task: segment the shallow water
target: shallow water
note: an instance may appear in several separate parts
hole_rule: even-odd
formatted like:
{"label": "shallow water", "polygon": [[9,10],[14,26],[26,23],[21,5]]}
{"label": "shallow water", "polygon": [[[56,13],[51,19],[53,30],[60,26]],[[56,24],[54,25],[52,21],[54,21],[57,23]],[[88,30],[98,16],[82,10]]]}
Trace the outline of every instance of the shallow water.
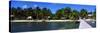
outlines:
{"label": "shallow water", "polygon": [[14,32],[20,32],[33,31],[39,31],[48,30],[52,30],[65,29],[74,29],[79,27],[79,22],[30,22],[32,23],[24,22],[11,22],[11,30],[9,31]]}
{"label": "shallow water", "polygon": [[[10,31],[11,32],[21,32],[34,31],[40,31],[49,30],[53,30],[66,29],[78,29],[79,27],[80,22],[76,22],[78,21],[74,22],[29,22],[31,23],[27,22],[11,22]],[[94,22],[86,22],[94,28],[95,26],[96,28],[96,21]]]}

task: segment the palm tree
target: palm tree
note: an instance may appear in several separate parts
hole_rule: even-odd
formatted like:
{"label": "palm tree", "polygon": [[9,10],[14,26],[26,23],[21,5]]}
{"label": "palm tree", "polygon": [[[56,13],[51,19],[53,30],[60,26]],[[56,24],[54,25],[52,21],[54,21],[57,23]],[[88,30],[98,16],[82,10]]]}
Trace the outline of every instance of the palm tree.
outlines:
{"label": "palm tree", "polygon": [[59,9],[56,13],[56,15],[57,19],[61,19],[62,16],[64,16],[64,10],[63,9]]}
{"label": "palm tree", "polygon": [[40,7],[36,7],[35,11],[37,19],[39,19],[39,12],[41,11]]}
{"label": "palm tree", "polygon": [[87,18],[88,14],[87,10],[85,9],[81,9],[80,13],[80,17],[85,18]]}
{"label": "palm tree", "polygon": [[[16,19],[15,18],[17,15],[17,9],[13,7],[11,7],[10,10],[9,15],[10,13],[10,17],[11,19],[10,20]],[[13,14],[13,18],[12,16]]]}
{"label": "palm tree", "polygon": [[66,7],[65,9],[64,7],[64,14],[67,20],[68,19],[71,17],[69,15],[71,14],[72,10],[70,7]]}
{"label": "palm tree", "polygon": [[[30,16],[31,18],[34,14],[33,9],[31,7],[29,8],[24,9],[24,13],[23,11],[24,15],[23,13],[24,17],[28,17]],[[31,19],[33,19],[32,17]]]}
{"label": "palm tree", "polygon": [[50,15],[52,14],[50,9],[44,8],[43,7],[42,12],[43,16],[42,14],[43,18],[48,19],[48,16],[52,16]]}
{"label": "palm tree", "polygon": [[79,19],[79,12],[77,10],[73,10],[70,14],[69,17],[70,15],[70,19],[75,19],[73,20]]}
{"label": "palm tree", "polygon": [[35,11],[31,8],[27,8],[26,12],[27,16],[32,16],[34,12],[32,11]]}
{"label": "palm tree", "polygon": [[93,19],[96,19],[96,11],[94,11],[93,14]]}
{"label": "palm tree", "polygon": [[17,9],[13,7],[11,8],[10,9],[10,15],[13,14],[11,15],[16,15],[17,11],[16,13]]}
{"label": "palm tree", "polygon": [[56,13],[57,18],[60,19],[63,17],[67,18],[68,20],[70,18],[69,15],[71,12],[71,8],[70,7],[66,7],[66,8],[59,9]]}

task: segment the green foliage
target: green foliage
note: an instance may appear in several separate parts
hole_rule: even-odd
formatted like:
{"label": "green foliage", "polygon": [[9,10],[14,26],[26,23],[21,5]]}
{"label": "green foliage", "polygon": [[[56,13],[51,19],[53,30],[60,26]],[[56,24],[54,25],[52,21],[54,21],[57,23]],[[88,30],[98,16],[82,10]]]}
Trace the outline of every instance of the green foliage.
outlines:
{"label": "green foliage", "polygon": [[86,9],[81,9],[80,13],[80,17],[85,18],[88,16],[88,13]]}
{"label": "green foliage", "polygon": [[[75,20],[80,18],[78,17],[87,18],[88,17],[88,13],[86,9],[81,9],[79,13],[77,10],[72,9],[69,7],[62,8],[57,10],[58,11],[54,14],[52,14],[51,10],[47,8],[42,8],[38,7],[34,8],[29,8],[23,9],[19,7],[16,8],[12,7],[11,9],[10,7],[10,12],[11,10],[10,15],[14,15],[14,18],[17,19],[25,19],[29,16],[32,16],[34,20],[35,19],[48,19],[48,16],[50,16],[50,19],[62,19],[62,17],[65,19],[70,19]],[[96,12],[97,11],[93,12],[93,18],[96,19]]]}
{"label": "green foliage", "polygon": [[96,12],[97,11],[93,12],[93,19],[96,19]]}
{"label": "green foliage", "polygon": [[77,10],[73,10],[70,14],[69,17],[71,19],[75,19],[73,20],[78,19],[79,19],[79,12]]}

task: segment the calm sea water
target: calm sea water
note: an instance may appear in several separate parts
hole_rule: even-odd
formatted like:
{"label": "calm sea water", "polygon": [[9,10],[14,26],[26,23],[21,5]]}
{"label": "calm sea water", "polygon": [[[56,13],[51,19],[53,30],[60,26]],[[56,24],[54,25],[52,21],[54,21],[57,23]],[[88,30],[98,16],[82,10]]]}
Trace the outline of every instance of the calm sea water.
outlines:
{"label": "calm sea water", "polygon": [[[10,29],[11,27],[10,32],[21,32],[34,31],[40,31],[49,30],[53,30],[66,29],[77,29],[79,26],[80,22],[29,22],[31,23],[27,22],[11,22],[11,26]],[[89,24],[93,27],[96,27],[96,22],[91,23],[93,22],[86,22]]]}
{"label": "calm sea water", "polygon": [[79,22],[30,22],[32,23],[24,22],[11,22],[11,32],[20,32],[33,31],[39,31],[48,30],[52,30],[65,29],[74,29],[79,27]]}

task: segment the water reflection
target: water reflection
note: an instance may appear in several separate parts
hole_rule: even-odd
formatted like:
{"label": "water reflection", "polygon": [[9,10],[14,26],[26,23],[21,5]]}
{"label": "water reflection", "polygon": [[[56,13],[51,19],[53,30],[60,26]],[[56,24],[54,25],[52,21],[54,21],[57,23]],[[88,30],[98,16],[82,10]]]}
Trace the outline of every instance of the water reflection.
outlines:
{"label": "water reflection", "polygon": [[24,22],[25,23],[21,22],[11,22],[11,32],[18,32],[31,31],[37,31],[48,30],[52,30],[65,29],[72,29],[80,27],[79,26],[79,22],[30,22],[32,23]]}

